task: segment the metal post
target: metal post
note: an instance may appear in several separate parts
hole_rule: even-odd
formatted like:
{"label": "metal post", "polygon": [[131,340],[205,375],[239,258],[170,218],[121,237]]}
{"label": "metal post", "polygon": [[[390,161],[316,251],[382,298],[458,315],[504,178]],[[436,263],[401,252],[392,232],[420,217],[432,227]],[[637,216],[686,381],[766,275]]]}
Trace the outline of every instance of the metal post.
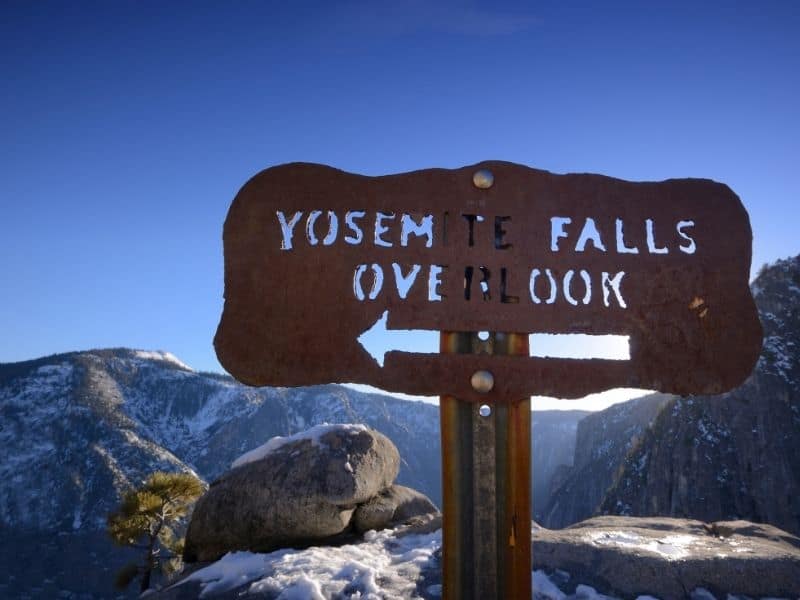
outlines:
{"label": "metal post", "polygon": [[[444,395],[440,398],[443,486],[443,597],[447,600],[492,599],[531,599],[530,428],[530,400],[493,399],[488,391],[486,404],[492,412],[485,416],[481,414],[481,405]],[[440,353],[461,353],[521,355],[528,356],[528,335],[492,333],[487,340],[480,340],[476,333],[441,332]]]}

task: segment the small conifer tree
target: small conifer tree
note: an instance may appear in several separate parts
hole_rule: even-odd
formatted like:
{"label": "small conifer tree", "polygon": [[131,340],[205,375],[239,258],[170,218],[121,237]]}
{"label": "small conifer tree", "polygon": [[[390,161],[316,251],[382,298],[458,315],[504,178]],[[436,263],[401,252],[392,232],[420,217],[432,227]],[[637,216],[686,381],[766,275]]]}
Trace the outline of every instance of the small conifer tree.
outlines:
{"label": "small conifer tree", "polygon": [[125,493],[118,509],[108,516],[108,532],[115,543],[145,550],[142,564],[132,563],[117,572],[116,585],[124,590],[136,577],[141,577],[141,592],[150,588],[152,571],[160,566],[167,574],[178,567],[183,549],[183,540],[177,533],[175,529],[204,490],[204,484],[193,474],[156,472],[149,476],[142,486]]}

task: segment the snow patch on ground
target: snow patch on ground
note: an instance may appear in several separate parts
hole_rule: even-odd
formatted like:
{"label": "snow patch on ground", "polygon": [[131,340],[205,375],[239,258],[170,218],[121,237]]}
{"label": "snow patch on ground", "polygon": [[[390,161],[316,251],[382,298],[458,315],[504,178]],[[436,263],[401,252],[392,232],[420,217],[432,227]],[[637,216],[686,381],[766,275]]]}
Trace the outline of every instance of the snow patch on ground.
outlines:
{"label": "snow patch on ground", "polygon": [[593,532],[587,536],[588,540],[597,545],[606,545],[639,549],[661,555],[670,560],[685,558],[691,554],[691,546],[700,541],[696,536],[683,534],[666,536],[662,538],[656,539],[641,536],[634,533],[622,531]]}
{"label": "snow patch on ground", "polygon": [[322,600],[333,597],[351,599],[370,600],[384,598],[417,598],[416,583],[420,573],[441,543],[441,532],[396,538],[391,530],[379,532],[370,531],[365,534],[363,542],[339,547],[313,547],[303,550],[286,549],[267,554],[244,552],[229,553],[215,563],[191,574],[178,585],[191,581],[201,582],[201,598],[249,585],[241,595],[260,593],[277,593],[281,599],[288,600],[296,598]]}
{"label": "snow patch on ground", "polygon": [[535,600],[566,600],[566,594],[559,589],[550,579],[544,571],[537,570],[532,573],[532,588],[534,591]]}
{"label": "snow patch on ground", "polygon": [[322,445],[320,438],[332,431],[343,429],[348,432],[358,432],[367,430],[366,426],[359,424],[330,424],[324,423],[313,427],[305,431],[287,437],[277,436],[272,438],[264,444],[242,455],[232,462],[232,469],[254,461],[261,460],[271,453],[288,444],[304,440],[310,440],[312,444],[318,446]]}
{"label": "snow patch on ground", "polygon": [[[368,531],[361,542],[337,547],[313,547],[302,550],[284,549],[267,554],[247,552],[232,552],[212,564],[191,574],[175,586],[197,581],[201,588],[199,598],[208,598],[233,592],[238,599],[256,595],[284,600],[380,600],[390,598],[416,599],[441,597],[441,583],[424,584],[425,571],[438,569],[434,554],[441,545],[441,530],[428,534],[420,534],[397,537],[392,529],[379,532]],[[671,560],[687,556],[692,545],[701,541],[697,536],[682,534],[667,535],[659,539],[648,538],[629,531],[611,530],[591,536],[595,543],[622,545],[659,553]],[[537,570],[531,573],[533,600],[617,600],[571,578],[570,574],[563,571],[548,572]],[[745,600],[731,595],[716,597],[704,588],[698,588],[689,593],[692,600]],[[659,600],[655,595],[640,595],[635,600]]]}
{"label": "snow patch on ground", "polygon": [[262,576],[265,571],[269,569],[269,561],[274,559],[277,553],[263,554],[242,551],[229,553],[211,565],[193,573],[178,584],[179,585],[192,581],[200,581],[203,589],[199,597],[205,597],[217,593],[221,593],[247,583]]}

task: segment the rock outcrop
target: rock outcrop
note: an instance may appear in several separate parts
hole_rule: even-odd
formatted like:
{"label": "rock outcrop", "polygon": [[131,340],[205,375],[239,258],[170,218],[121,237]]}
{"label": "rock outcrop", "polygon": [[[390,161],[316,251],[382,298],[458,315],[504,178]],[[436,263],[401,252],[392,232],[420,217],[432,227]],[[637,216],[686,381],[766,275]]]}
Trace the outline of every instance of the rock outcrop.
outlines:
{"label": "rock outcrop", "polygon": [[188,528],[184,556],[187,562],[215,560],[227,552],[240,550],[267,551],[283,547],[323,543],[354,529],[358,532],[386,527],[414,516],[437,510],[427,497],[409,488],[392,485],[399,470],[400,457],[393,443],[383,435],[362,425],[323,425],[289,438],[276,438],[237,460],[232,469],[212,484],[209,490],[197,503]]}
{"label": "rock outcrop", "polygon": [[673,397],[663,394],[653,394],[612,406],[602,411],[588,415],[578,423],[573,466],[554,474],[554,490],[538,520],[547,527],[560,528],[593,516],[613,483],[630,450],[640,439],[662,408]]}
{"label": "rock outcrop", "polygon": [[556,410],[540,411],[532,411],[531,428],[531,449],[532,453],[531,470],[531,485],[532,513],[536,519],[540,519],[544,509],[562,477],[562,473],[573,465],[573,458],[575,454],[576,432],[579,426],[579,422],[591,413],[578,410]]}
{"label": "rock outcrop", "polygon": [[664,600],[688,598],[705,590],[718,598],[729,594],[754,597],[798,597],[800,593],[800,539],[774,527],[742,521],[706,523],[700,521],[666,518],[596,517],[561,530],[549,530],[533,525],[533,568],[552,573],[559,571],[570,573],[562,588],[572,594],[569,581],[591,585],[602,593],[624,598],[648,595]]}
{"label": "rock outcrop", "polygon": [[407,521],[413,517],[438,512],[437,508],[427,496],[413,489],[398,485],[392,485],[368,501],[357,507],[353,516],[353,526],[357,532],[362,533],[371,529],[379,530]]}

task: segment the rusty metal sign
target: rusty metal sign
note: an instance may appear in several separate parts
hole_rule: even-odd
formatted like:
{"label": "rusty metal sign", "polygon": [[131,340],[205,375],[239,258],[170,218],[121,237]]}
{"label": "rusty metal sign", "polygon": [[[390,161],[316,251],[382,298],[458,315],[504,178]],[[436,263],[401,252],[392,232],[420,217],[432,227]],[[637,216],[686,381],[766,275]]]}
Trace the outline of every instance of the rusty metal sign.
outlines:
{"label": "rusty metal sign", "polygon": [[[751,371],[761,347],[761,329],[748,285],[752,237],[748,216],[738,197],[725,185],[708,180],[688,179],[635,183],[593,174],[558,175],[507,162],[487,162],[454,170],[434,169],[377,177],[359,176],[321,165],[297,163],[266,169],[247,182],[233,201],[224,226],[225,306],[214,343],[220,363],[236,378],[251,385],[295,386],[335,382],[367,383],[389,391],[429,395],[450,394],[466,400],[511,399],[539,395],[573,398],[615,387],[639,387],[674,393],[719,393],[737,386]],[[574,359],[442,354],[391,351],[375,359],[358,339],[377,324],[392,329],[478,332],[618,334],[629,336],[630,360]],[[486,369],[493,375],[492,393],[485,395],[470,385],[472,375]]]}

